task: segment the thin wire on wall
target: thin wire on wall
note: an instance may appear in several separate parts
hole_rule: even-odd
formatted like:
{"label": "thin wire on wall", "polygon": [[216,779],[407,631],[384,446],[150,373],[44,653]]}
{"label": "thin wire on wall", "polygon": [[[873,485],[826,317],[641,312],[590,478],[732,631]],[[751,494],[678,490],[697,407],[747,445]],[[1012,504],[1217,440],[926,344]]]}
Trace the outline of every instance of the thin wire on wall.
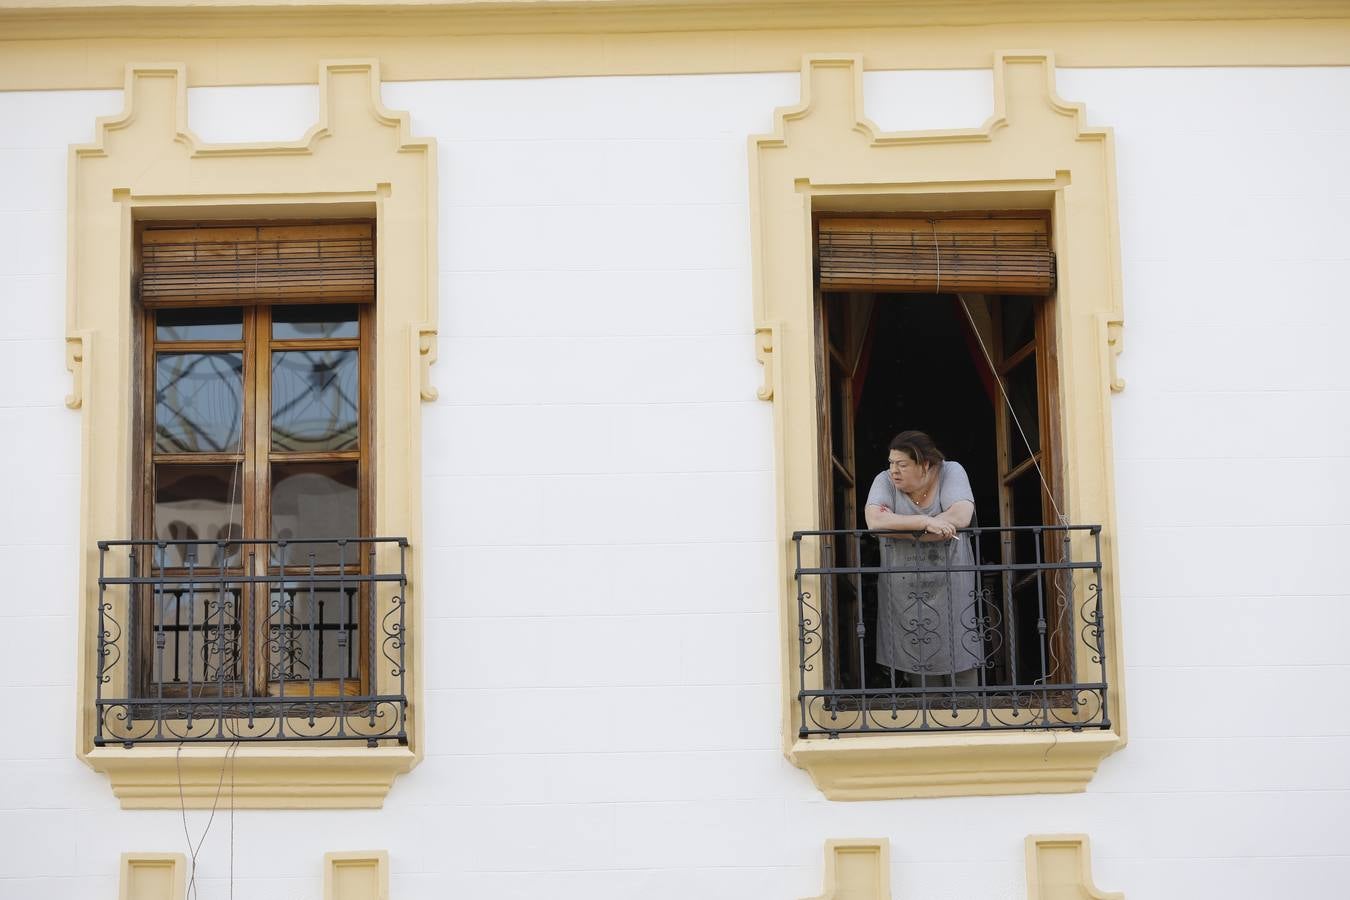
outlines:
{"label": "thin wire on wall", "polygon": [[233,762],[240,745],[237,740],[227,746],[222,762],[216,791],[207,821],[200,837],[194,845],[188,824],[181,767],[181,753],[184,743],[180,740],[175,753],[175,767],[180,805],[180,814],[189,855],[189,872],[184,896],[186,900],[196,900],[198,894],[195,880],[198,857],[212,826],[220,799],[227,769],[230,774],[231,786],[229,891],[233,898],[234,770]]}

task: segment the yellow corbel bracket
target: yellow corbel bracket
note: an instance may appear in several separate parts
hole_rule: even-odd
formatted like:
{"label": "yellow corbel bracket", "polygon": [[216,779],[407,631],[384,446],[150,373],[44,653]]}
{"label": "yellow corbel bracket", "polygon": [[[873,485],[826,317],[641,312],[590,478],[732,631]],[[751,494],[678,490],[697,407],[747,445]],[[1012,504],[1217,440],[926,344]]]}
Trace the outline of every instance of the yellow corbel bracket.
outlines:
{"label": "yellow corbel bracket", "polygon": [[1109,385],[1112,392],[1118,393],[1124,390],[1126,383],[1118,374],[1118,358],[1123,349],[1123,321],[1119,319],[1113,319],[1107,318],[1105,322],[1105,337],[1108,353],[1109,377]]}
{"label": "yellow corbel bracket", "polygon": [[425,326],[418,329],[417,336],[417,357],[419,365],[419,382],[421,399],[425,401],[435,401],[438,397],[438,390],[431,384],[430,368],[437,360],[438,346],[438,334],[437,329]]}
{"label": "yellow corbel bracket", "polygon": [[88,336],[86,332],[81,332],[66,337],[66,367],[72,377],[72,392],[65,397],[65,405],[72,410],[80,409],[83,404],[85,392],[84,367],[89,346]]}
{"label": "yellow corbel bracket", "polygon": [[756,393],[757,398],[764,401],[771,401],[774,397],[775,372],[774,361],[774,353],[778,343],[778,326],[774,324],[762,324],[755,327],[755,335],[756,357],[763,367],[761,384]]}

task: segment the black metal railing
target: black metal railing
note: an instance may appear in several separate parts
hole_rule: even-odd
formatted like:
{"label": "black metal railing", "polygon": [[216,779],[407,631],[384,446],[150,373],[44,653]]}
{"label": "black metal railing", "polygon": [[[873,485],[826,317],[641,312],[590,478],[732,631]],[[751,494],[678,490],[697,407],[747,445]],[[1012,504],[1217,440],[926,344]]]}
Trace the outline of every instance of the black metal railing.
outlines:
{"label": "black metal railing", "polygon": [[795,532],[793,536],[798,618],[800,736],[893,732],[1110,728],[1102,590],[1101,527],[1094,524],[961,529],[956,540],[935,540],[911,533],[847,530]]}
{"label": "black metal railing", "polygon": [[111,744],[338,740],[407,743],[407,539],[359,538],[300,540],[100,540],[95,745]]}

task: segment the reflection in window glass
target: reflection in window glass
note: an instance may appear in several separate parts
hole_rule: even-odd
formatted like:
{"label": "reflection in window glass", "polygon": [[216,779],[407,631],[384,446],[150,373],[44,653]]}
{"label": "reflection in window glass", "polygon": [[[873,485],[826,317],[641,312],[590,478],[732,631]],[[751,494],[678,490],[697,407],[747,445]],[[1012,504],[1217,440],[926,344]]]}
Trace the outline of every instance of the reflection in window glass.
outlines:
{"label": "reflection in window glass", "polygon": [[358,586],[348,585],[331,588],[318,588],[301,581],[286,584],[271,593],[268,599],[267,620],[268,682],[337,678],[359,679],[358,643],[360,599]]}
{"label": "reflection in window glass", "polygon": [[243,403],[243,355],[239,352],[214,353],[159,353],[155,361],[155,451],[161,453],[219,452],[239,452]]}
{"label": "reflection in window glass", "polygon": [[277,340],[352,338],[358,337],[357,305],[300,305],[274,308],[272,315],[272,337]]}
{"label": "reflection in window glass", "polygon": [[356,449],[358,440],[359,406],[359,371],[357,350],[306,350],[274,352],[272,358],[272,448],[279,451],[326,451]]}
{"label": "reflection in window glass", "polygon": [[189,309],[166,309],[157,311],[155,315],[156,327],[156,340],[161,341],[235,341],[243,339],[242,310],[238,308],[209,307]]}
{"label": "reflection in window glass", "polygon": [[343,558],[338,548],[330,544],[305,544],[304,540],[352,537],[360,534],[358,499],[358,462],[330,463],[276,463],[272,465],[272,536],[279,540],[294,541],[275,562],[288,566],[329,565],[341,562],[354,566],[359,560],[360,546],[348,545]]}
{"label": "reflection in window glass", "polygon": [[[154,538],[167,541],[193,541],[216,542],[236,538],[242,533],[240,464],[206,465],[157,464],[154,469]],[[168,544],[156,564],[170,567],[185,566],[194,555],[197,566],[237,565],[238,545],[203,544]]]}
{"label": "reflection in window glass", "polygon": [[155,593],[151,627],[157,636],[164,639],[164,649],[151,655],[151,684],[175,685],[212,683],[208,690],[222,689],[220,683],[238,682],[241,676],[240,653],[241,615],[239,586],[229,586],[219,591],[207,583],[197,582],[188,587],[169,585]]}

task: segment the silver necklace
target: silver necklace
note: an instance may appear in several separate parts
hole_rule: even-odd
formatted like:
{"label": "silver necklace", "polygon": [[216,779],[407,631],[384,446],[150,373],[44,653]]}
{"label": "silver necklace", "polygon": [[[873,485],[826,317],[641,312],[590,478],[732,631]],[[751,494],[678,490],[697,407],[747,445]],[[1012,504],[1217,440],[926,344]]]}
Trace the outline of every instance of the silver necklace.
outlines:
{"label": "silver necklace", "polygon": [[923,499],[929,497],[935,485],[936,479],[934,475],[933,482],[929,484],[920,492],[917,495],[908,493],[906,495],[916,507],[921,508],[926,505]]}

